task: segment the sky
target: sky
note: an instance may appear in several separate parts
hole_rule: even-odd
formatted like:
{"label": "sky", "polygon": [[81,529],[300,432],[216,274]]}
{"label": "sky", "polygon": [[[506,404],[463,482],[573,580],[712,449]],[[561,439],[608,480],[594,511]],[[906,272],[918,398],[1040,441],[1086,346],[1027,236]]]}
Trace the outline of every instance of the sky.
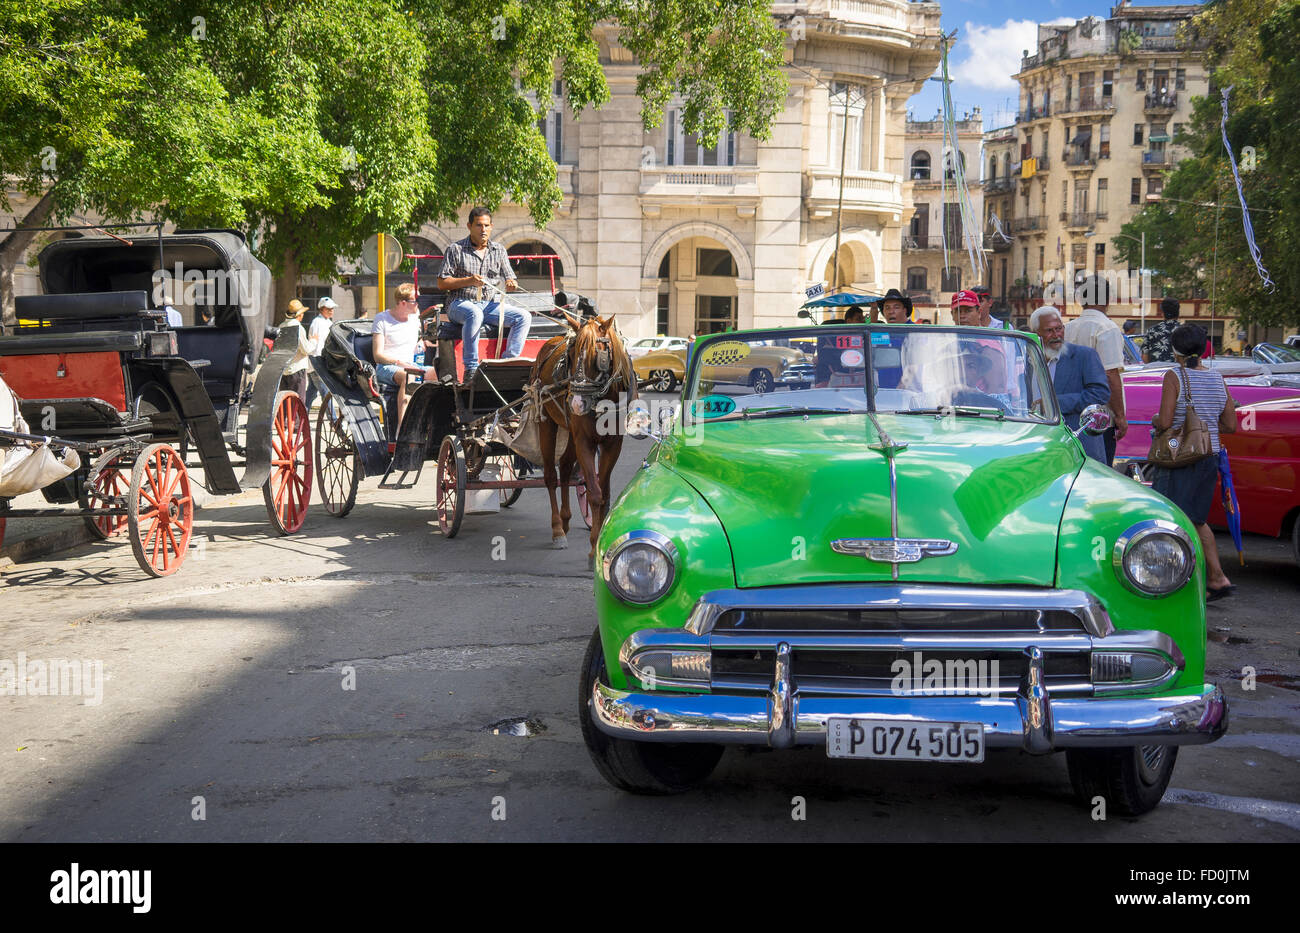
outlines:
{"label": "sky", "polygon": [[[1106,19],[1115,3],[1110,0],[942,0],[942,27],[946,35],[956,30],[956,36],[948,54],[953,106],[958,119],[977,106],[981,107],[985,131],[1013,123],[1019,100],[1019,84],[1010,76],[1018,72],[1022,50],[1036,51],[1037,24],[1042,23],[1071,23],[1091,15]],[[907,104],[914,120],[928,120],[940,113],[942,105],[941,82],[931,80],[922,91],[911,98]],[[1135,0],[1134,7],[1158,5]]]}

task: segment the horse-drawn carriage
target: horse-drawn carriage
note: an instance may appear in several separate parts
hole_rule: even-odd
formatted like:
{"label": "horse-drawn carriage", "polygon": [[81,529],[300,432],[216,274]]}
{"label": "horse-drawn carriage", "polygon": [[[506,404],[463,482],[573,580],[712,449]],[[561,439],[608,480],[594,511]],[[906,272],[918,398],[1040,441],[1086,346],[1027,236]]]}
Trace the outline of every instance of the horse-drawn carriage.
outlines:
{"label": "horse-drawn carriage", "polygon": [[[421,296],[422,340],[428,364],[433,366],[439,378],[410,385],[405,415],[397,428],[397,391],[375,379],[372,320],[337,321],[332,327],[321,355],[313,359],[312,377],[323,395],[315,431],[319,494],[326,510],[338,517],[346,516],[355,504],[361,478],[381,476],[380,488],[403,489],[415,486],[427,461],[437,460],[435,507],[443,535],[456,536],[466,511],[493,511],[513,504],[524,489],[544,486],[543,478],[531,475],[540,463],[540,452],[521,434],[533,359],[501,359],[505,335],[494,324],[485,324],[478,335],[480,365],[472,382],[463,385],[460,352],[461,326],[447,320],[440,307]],[[533,314],[525,354],[536,355],[547,342],[569,333],[569,326],[546,313],[556,311],[549,295],[511,294],[509,302]],[[578,476],[571,485],[576,486],[580,510],[589,523],[583,480]]]}
{"label": "horse-drawn carriage", "polygon": [[[280,377],[297,350],[296,332],[281,340],[254,375],[254,358],[271,315],[269,271],[250,252],[242,236],[231,231],[201,231],[130,241],[117,237],[73,237],[51,243],[38,256],[43,295],[17,298],[17,326],[0,338],[0,374],[20,400],[0,438],[9,464],[38,450],[75,451],[78,456],[55,455],[70,469],[64,477],[30,490],[0,485],[0,535],[5,517],[45,517],[68,514],[64,509],[8,509],[8,499],[38,487],[50,504],[76,503],[92,535],[105,539],[127,528],[138,564],[152,576],[177,571],[188,551],[195,503],[185,455],[191,442],[201,462],[203,483],[211,494],[225,495],[261,487],[271,524],[280,535],[298,530],[305,519],[312,481],[312,460],[307,411],[298,395],[279,391]],[[210,325],[169,326],[163,300],[166,292],[209,314]],[[244,475],[236,476],[237,457],[243,457]]]}

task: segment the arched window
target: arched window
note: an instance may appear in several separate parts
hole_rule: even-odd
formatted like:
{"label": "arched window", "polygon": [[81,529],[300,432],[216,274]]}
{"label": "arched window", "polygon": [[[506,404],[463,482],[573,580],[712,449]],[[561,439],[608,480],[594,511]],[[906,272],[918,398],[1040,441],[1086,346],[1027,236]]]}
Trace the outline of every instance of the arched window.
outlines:
{"label": "arched window", "polygon": [[997,160],[995,155],[990,157],[988,180],[992,181],[996,181],[997,175]]}
{"label": "arched window", "polygon": [[[956,179],[955,168],[955,161],[950,157],[945,167],[945,179],[950,181]],[[957,155],[960,162],[963,177],[966,177],[966,160],[964,151],[958,150]]]}
{"label": "arched window", "polygon": [[[557,281],[563,276],[562,262],[558,257],[553,260],[541,259],[522,259],[511,263],[517,275],[521,277],[549,278],[551,274],[550,265],[554,263],[554,275]],[[542,241],[525,240],[510,246],[506,251],[511,257],[520,256],[555,255],[555,251]]]}
{"label": "arched window", "polygon": [[923,150],[915,152],[911,159],[910,176],[912,180],[929,180],[931,162],[929,153]]}

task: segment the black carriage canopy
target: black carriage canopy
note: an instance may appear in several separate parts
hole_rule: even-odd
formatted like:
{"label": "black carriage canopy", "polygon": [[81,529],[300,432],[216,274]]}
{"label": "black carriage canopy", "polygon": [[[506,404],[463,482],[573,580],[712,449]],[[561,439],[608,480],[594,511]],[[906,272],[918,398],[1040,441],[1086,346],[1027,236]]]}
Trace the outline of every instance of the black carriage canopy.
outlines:
{"label": "black carriage canopy", "polygon": [[201,310],[211,310],[217,328],[241,327],[250,346],[261,340],[266,327],[274,322],[270,270],[252,254],[241,233],[222,231],[183,231],[163,236],[161,264],[157,237],[137,236],[130,244],[110,237],[72,237],[49,244],[38,257],[42,287],[45,295],[144,291],[151,307],[161,307],[160,298],[166,293],[177,308],[194,307],[197,322]]}

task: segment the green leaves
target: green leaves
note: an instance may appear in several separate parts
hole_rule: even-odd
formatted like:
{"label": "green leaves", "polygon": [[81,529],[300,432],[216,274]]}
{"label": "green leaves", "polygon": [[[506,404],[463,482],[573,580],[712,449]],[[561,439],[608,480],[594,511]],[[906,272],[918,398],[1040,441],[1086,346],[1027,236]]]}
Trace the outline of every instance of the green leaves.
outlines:
{"label": "green leaves", "polygon": [[365,237],[380,229],[400,234],[455,215],[469,202],[496,206],[506,199],[526,205],[539,227],[548,222],[562,195],[537,120],[556,104],[554,79],[562,79],[564,103],[578,114],[610,100],[605,68],[635,73],[646,126],[657,126],[674,93],[682,98],[683,127],[710,145],[727,126],[763,139],[784,102],[783,41],[763,0],[321,0],[0,0],[0,168],[33,195],[53,186],[60,215],[92,208],[115,220],[150,212],[185,226],[230,226],[260,232],[262,258],[275,268],[334,276],[338,257],[356,256]]}
{"label": "green leaves", "polygon": [[[1195,100],[1193,118],[1183,138],[1193,153],[1166,178],[1163,201],[1147,206],[1123,231],[1135,237],[1147,232],[1147,266],[1159,270],[1166,285],[1181,297],[1198,288],[1213,297],[1218,316],[1236,316],[1241,325],[1297,326],[1300,314],[1293,297],[1300,286],[1300,82],[1295,73],[1295,48],[1300,46],[1300,3],[1295,0],[1216,0],[1195,18],[1189,33],[1207,42],[1206,60],[1212,69],[1211,96]],[[1248,248],[1236,186],[1221,135],[1221,88],[1231,87],[1227,133],[1241,168],[1240,175],[1262,260],[1277,288],[1267,291]],[[1128,240],[1116,240],[1120,258],[1137,265],[1138,246]]]}

